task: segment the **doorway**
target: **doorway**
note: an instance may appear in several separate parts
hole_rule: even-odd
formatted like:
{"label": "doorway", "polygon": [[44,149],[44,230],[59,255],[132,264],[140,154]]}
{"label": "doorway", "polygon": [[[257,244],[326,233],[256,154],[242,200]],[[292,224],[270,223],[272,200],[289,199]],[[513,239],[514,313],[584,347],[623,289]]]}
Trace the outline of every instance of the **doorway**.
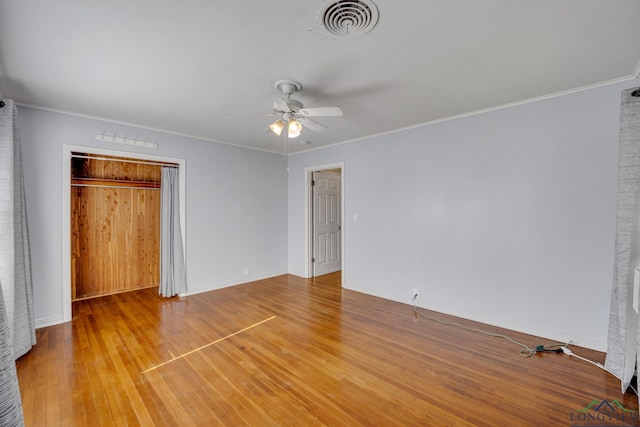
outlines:
{"label": "doorway", "polygon": [[344,261],[343,250],[344,246],[343,229],[343,163],[318,167],[307,170],[308,191],[307,204],[308,218],[307,222],[308,228],[307,232],[309,239],[307,266],[308,277],[314,277],[342,271],[344,267]]}
{"label": "doorway", "polygon": [[[72,194],[73,190],[72,181],[72,159],[75,153],[81,153],[88,157],[118,157],[143,163],[171,163],[177,165],[179,173],[181,229],[183,230],[183,246],[186,252],[185,238],[186,234],[185,221],[186,193],[185,189],[186,165],[185,159],[166,157],[104,149],[83,146],[63,145],[63,154],[62,185],[63,190],[62,205],[62,235],[66,237],[62,239],[62,297],[63,309],[62,322],[72,321],[72,300],[78,298],[75,294],[72,298],[72,271],[75,271],[72,267]],[[51,324],[60,323],[54,319],[50,319]]]}

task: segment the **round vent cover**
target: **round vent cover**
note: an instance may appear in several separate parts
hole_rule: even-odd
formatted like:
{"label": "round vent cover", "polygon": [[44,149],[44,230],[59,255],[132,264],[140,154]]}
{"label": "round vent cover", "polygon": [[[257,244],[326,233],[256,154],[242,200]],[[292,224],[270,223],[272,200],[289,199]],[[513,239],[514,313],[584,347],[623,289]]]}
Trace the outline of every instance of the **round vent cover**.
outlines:
{"label": "round vent cover", "polygon": [[338,0],[327,3],[320,11],[318,18],[321,27],[331,35],[345,38],[347,37],[352,38],[361,36],[372,30],[378,22],[378,11],[376,5],[370,0]]}

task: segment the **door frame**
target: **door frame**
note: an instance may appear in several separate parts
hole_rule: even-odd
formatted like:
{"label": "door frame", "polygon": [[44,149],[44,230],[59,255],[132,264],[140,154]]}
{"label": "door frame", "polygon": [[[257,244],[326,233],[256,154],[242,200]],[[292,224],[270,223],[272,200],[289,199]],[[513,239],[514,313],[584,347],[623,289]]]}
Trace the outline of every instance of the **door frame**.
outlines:
{"label": "door frame", "polygon": [[180,220],[182,232],[183,248],[185,255],[185,265],[186,262],[186,159],[123,151],[86,146],[63,144],[62,165],[62,170],[62,284],[63,322],[68,322],[72,320],[71,270],[71,210],[70,206],[71,200],[71,152],[81,152],[91,154],[124,157],[142,160],[175,163],[179,166],[180,216]]}
{"label": "door frame", "polygon": [[345,166],[344,162],[333,163],[321,165],[305,168],[305,231],[305,276],[309,278],[313,277],[313,268],[312,264],[313,248],[313,199],[312,182],[313,172],[323,171],[333,169],[341,169],[341,182],[340,195],[341,201],[340,224],[342,228],[341,241],[341,262],[342,280],[344,280],[345,264],[345,253],[344,249],[345,245],[344,202],[345,200]]}

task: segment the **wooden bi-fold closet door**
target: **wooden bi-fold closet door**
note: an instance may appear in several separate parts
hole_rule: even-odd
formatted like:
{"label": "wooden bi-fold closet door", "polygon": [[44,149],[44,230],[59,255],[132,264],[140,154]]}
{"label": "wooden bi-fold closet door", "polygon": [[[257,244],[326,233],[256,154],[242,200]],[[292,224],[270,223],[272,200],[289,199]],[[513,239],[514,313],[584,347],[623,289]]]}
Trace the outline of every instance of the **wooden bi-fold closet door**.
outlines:
{"label": "wooden bi-fold closet door", "polygon": [[98,156],[72,152],[71,191],[71,271],[72,299],[77,300],[159,285],[160,227],[160,196],[161,166],[108,156]]}

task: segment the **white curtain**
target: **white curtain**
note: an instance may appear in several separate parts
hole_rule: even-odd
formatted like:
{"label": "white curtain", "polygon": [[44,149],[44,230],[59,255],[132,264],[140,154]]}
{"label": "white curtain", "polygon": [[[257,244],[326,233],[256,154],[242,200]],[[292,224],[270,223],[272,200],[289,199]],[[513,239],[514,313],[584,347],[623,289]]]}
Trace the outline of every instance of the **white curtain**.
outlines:
{"label": "white curtain", "polygon": [[160,238],[160,249],[161,253],[160,264],[160,281],[159,294],[165,297],[169,297],[186,292],[186,277],[180,220],[180,216],[178,176],[178,169],[174,167],[162,167],[161,190],[161,210],[160,219],[161,223]]}
{"label": "white curtain", "polygon": [[617,211],[614,272],[611,294],[611,302],[608,335],[607,353],[605,367],[621,380],[622,392],[626,391],[635,373],[639,353],[638,348],[639,316],[634,301],[634,287],[635,271],[640,265],[640,98],[631,95],[634,89],[622,91],[621,100],[620,137],[619,146]]}
{"label": "white curtain", "polygon": [[4,100],[5,106],[0,109],[0,280],[15,359],[28,352],[36,342],[30,252],[22,164],[22,150],[17,118],[17,110],[11,100]]}

